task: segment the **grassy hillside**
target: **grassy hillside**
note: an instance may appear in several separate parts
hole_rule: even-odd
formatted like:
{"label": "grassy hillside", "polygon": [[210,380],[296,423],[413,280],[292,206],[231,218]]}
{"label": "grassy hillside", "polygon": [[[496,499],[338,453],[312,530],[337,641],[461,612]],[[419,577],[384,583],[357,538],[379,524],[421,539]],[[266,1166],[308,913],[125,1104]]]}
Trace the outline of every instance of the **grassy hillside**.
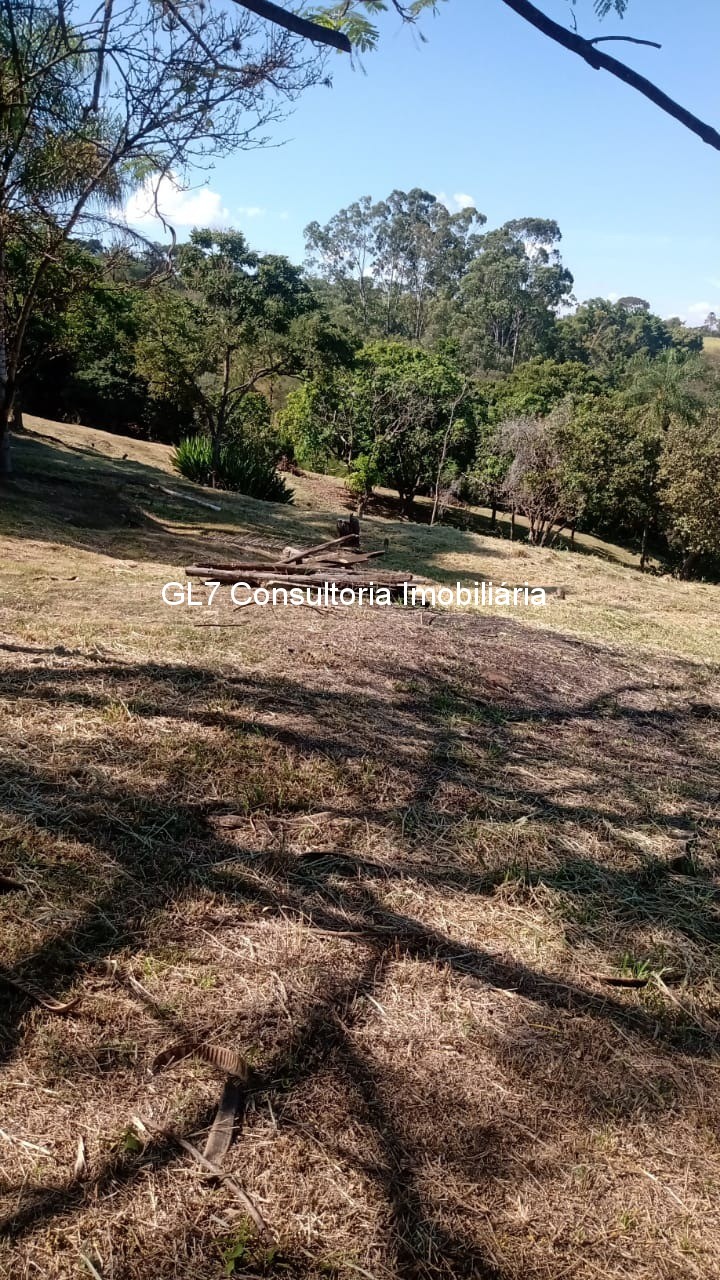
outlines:
{"label": "grassy hillside", "polygon": [[[237,559],[239,550],[275,553],[287,544],[307,544],[333,536],[336,518],[351,507],[342,480],[327,476],[290,477],[296,498],[290,508],[189,485],[172,470],[168,447],[79,427],[27,418],[28,431],[16,448],[16,479],[0,508],[0,532],[10,535],[16,587],[27,575],[37,584],[37,562],[45,560],[47,541],[52,541],[55,570],[77,575],[71,596],[78,604],[78,632],[69,636],[92,643],[116,630],[123,643],[129,599],[136,616],[157,636],[176,638],[196,615],[158,607],[161,585],[191,561]],[[538,585],[567,591],[564,601],[549,593],[547,608],[514,613],[520,624],[595,638],[604,642],[716,660],[720,658],[720,587],[637,573],[626,550],[593,538],[579,539],[577,551],[535,549],[509,539],[509,527],[503,524],[497,537],[459,529],[372,518],[365,520],[367,545],[380,547],[387,536],[390,542],[387,566],[430,578],[440,584],[483,582]],[[63,625],[72,605],[47,583],[40,625]],[[126,598],[118,599],[115,577],[124,573]],[[89,593],[100,607],[89,612],[82,602]],[[197,500],[220,506],[219,512],[198,504]],[[217,621],[221,615],[211,612],[205,621]],[[484,610],[504,617],[508,610]]]}
{"label": "grassy hillside", "polygon": [[[544,552],[467,531],[369,519],[367,546],[390,542],[389,564],[445,582],[481,579],[565,587],[542,611],[437,612],[357,609],[167,608],[160,590],[192,560],[257,555],[331,535],[344,501],[342,485],[325,477],[299,477],[294,507],[277,507],[193,487],[172,474],[164,447],[32,419],[16,451],[17,477],[0,499],[0,812],[0,1092],[0,1277],[217,1280],[224,1276],[420,1278],[710,1280],[720,1238],[718,817],[720,813],[719,588],[639,575],[613,546]],[[208,1180],[186,1145],[202,1150],[225,1078],[192,1044],[232,1049],[250,1063],[234,1140],[222,1164],[236,1183]],[[55,1013],[9,979],[76,1006]]]}
{"label": "grassy hillside", "polygon": [[710,358],[713,363],[720,362],[720,336],[705,336],[703,340],[703,350],[706,356]]}

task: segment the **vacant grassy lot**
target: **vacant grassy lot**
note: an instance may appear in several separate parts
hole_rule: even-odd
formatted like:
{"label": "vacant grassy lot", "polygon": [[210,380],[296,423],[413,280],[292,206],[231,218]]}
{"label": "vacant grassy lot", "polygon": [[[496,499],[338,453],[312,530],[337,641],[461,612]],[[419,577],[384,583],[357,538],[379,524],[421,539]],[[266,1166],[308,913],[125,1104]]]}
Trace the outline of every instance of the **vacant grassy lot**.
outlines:
{"label": "vacant grassy lot", "polygon": [[[528,615],[363,610],[167,609],[159,593],[189,561],[330,538],[343,489],[329,478],[299,478],[295,507],[279,508],[195,489],[170,474],[164,448],[32,420],[17,450],[17,480],[0,498],[0,875],[0,943],[0,1276],[162,1280],[266,1277],[405,1278],[712,1280],[720,1246],[720,929],[718,872],[720,796],[720,588],[641,576],[614,553],[543,552],[465,532],[369,520],[368,545],[390,538],[389,564],[445,581],[482,579],[566,587],[567,595]],[[196,1054],[152,1067],[165,1048],[192,1040],[241,1052],[251,1063],[241,1122],[224,1163],[268,1225],[264,1238],[230,1182],[209,1179],[180,1141],[202,1148],[223,1088],[223,1074]],[[10,977],[75,1006],[58,1014],[7,982]],[[188,502],[187,495],[220,504],[220,512]]]}

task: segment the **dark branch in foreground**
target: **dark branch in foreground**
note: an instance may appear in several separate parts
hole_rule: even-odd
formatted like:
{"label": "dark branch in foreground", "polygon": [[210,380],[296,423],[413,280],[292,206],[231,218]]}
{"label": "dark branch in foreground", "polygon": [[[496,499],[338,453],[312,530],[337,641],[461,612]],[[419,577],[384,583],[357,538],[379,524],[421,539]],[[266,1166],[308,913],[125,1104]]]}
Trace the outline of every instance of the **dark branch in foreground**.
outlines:
{"label": "dark branch in foreground", "polygon": [[352,48],[349,39],[342,33],[317,23],[311,22],[295,14],[268,0],[235,0],[243,7],[259,16],[309,40],[332,47],[351,54]]}
{"label": "dark branch in foreground", "polygon": [[595,45],[606,42],[623,42],[650,47],[658,49],[662,49],[662,45],[654,41],[627,36],[615,35],[596,37],[589,41],[590,44]]}
{"label": "dark branch in foreground", "polygon": [[528,0],[501,0],[512,10],[551,39],[578,55],[596,70],[605,70],[640,93],[715,149],[720,150],[720,133],[711,126],[694,115],[672,99],[649,80],[618,60],[596,48],[595,42],[582,37],[551,19]]}
{"label": "dark branch in foreground", "polygon": [[[612,36],[587,39],[555,22],[528,0],[501,0],[512,10],[549,38],[579,56],[596,70],[605,70],[641,94],[716,150],[720,150],[720,133],[671,98],[652,82],[623,63],[596,48],[602,42],[619,41],[657,48],[663,47],[656,42],[632,37]],[[308,39],[350,53],[353,48],[344,34],[305,19],[268,0],[234,0],[257,15]],[[395,7],[402,13],[402,7],[394,0]]]}

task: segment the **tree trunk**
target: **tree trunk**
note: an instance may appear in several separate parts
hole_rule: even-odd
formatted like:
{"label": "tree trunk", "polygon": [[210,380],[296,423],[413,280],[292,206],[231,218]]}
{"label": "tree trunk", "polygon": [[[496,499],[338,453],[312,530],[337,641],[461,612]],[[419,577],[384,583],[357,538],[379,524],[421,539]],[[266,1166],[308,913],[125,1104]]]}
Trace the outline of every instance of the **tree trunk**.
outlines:
{"label": "tree trunk", "polygon": [[218,434],[217,429],[212,438],[211,467],[211,474],[210,479],[212,488],[218,488],[218,483],[220,467],[220,451],[221,445],[219,433]]}
{"label": "tree trunk", "polygon": [[516,509],[513,504],[511,511],[510,542],[514,541],[515,530],[516,516]]}
{"label": "tree trunk", "polygon": [[225,426],[228,409],[228,396],[230,384],[232,351],[230,347],[225,348],[223,363],[223,390],[215,424],[215,430],[213,434],[212,449],[212,466],[211,479],[213,489],[218,486],[220,467],[220,453],[225,431]]}
{"label": "tree trunk", "polygon": [[491,529],[495,530],[497,527],[497,503],[493,500],[491,507]]}
{"label": "tree trunk", "polygon": [[647,546],[648,526],[647,519],[643,526],[641,542],[640,561],[640,572],[644,571],[646,565],[647,555]]}
{"label": "tree trunk", "polygon": [[[4,387],[0,381],[0,480],[12,474],[11,426],[17,426],[17,418],[15,414],[19,414],[19,407],[15,410],[12,397],[12,391],[6,381]],[[22,426],[22,419],[20,414],[20,426]]]}
{"label": "tree trunk", "polygon": [[12,474],[11,444],[9,431],[13,413],[13,389],[8,374],[8,364],[6,338],[4,327],[5,320],[4,303],[5,282],[1,249],[0,245],[0,480]]}
{"label": "tree trunk", "polygon": [[700,557],[698,551],[689,551],[684,558],[681,567],[680,575],[683,580],[687,580],[691,578],[694,569]]}
{"label": "tree trunk", "polygon": [[7,424],[0,424],[0,481],[5,478],[9,477],[12,473],[12,460],[10,436]]}

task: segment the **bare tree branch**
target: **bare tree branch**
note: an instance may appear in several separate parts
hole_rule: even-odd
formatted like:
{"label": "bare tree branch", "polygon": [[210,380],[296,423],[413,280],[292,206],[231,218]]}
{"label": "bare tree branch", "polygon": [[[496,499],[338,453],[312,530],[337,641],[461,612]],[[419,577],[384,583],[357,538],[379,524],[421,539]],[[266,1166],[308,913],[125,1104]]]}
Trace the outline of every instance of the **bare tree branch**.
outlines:
{"label": "bare tree branch", "polygon": [[[588,39],[554,21],[528,0],[501,0],[512,10],[551,39],[579,56],[596,70],[605,70],[647,98],[662,110],[698,136],[709,146],[720,151],[720,133],[671,98],[652,82],[623,63],[597,48],[600,43],[616,41],[656,48],[663,47],[654,41],[622,36],[604,36]],[[257,15],[308,39],[340,49],[345,52],[352,52],[350,41],[345,35],[304,19],[269,0],[234,0]],[[394,7],[405,17],[409,17],[398,0],[393,0]]]}
{"label": "bare tree branch", "polygon": [[347,36],[333,29],[307,20],[268,0],[235,0],[235,2],[259,16],[309,40],[336,48],[343,52],[352,53],[352,47]]}
{"label": "bare tree branch", "polygon": [[662,45],[657,44],[657,40],[638,40],[638,36],[595,36],[594,40],[588,41],[588,44],[595,45],[606,45],[608,41],[617,40],[622,41],[624,45],[647,45],[648,49],[662,49]]}
{"label": "bare tree branch", "polygon": [[95,77],[92,98],[89,108],[91,112],[97,113],[99,105],[104,70],[105,54],[112,16],[113,0],[105,0],[104,13],[100,37],[100,44],[97,55]]}
{"label": "bare tree branch", "polygon": [[623,42],[650,47],[658,49],[662,49],[662,45],[654,41],[627,36],[615,35],[597,37],[589,41],[590,45],[595,45],[605,42]]}
{"label": "bare tree branch", "polygon": [[551,19],[528,0],[501,0],[512,10],[551,39],[580,57],[596,70],[605,70],[637,91],[716,150],[720,150],[720,133],[676,102],[649,80],[618,60],[596,48],[595,43],[582,37]]}

